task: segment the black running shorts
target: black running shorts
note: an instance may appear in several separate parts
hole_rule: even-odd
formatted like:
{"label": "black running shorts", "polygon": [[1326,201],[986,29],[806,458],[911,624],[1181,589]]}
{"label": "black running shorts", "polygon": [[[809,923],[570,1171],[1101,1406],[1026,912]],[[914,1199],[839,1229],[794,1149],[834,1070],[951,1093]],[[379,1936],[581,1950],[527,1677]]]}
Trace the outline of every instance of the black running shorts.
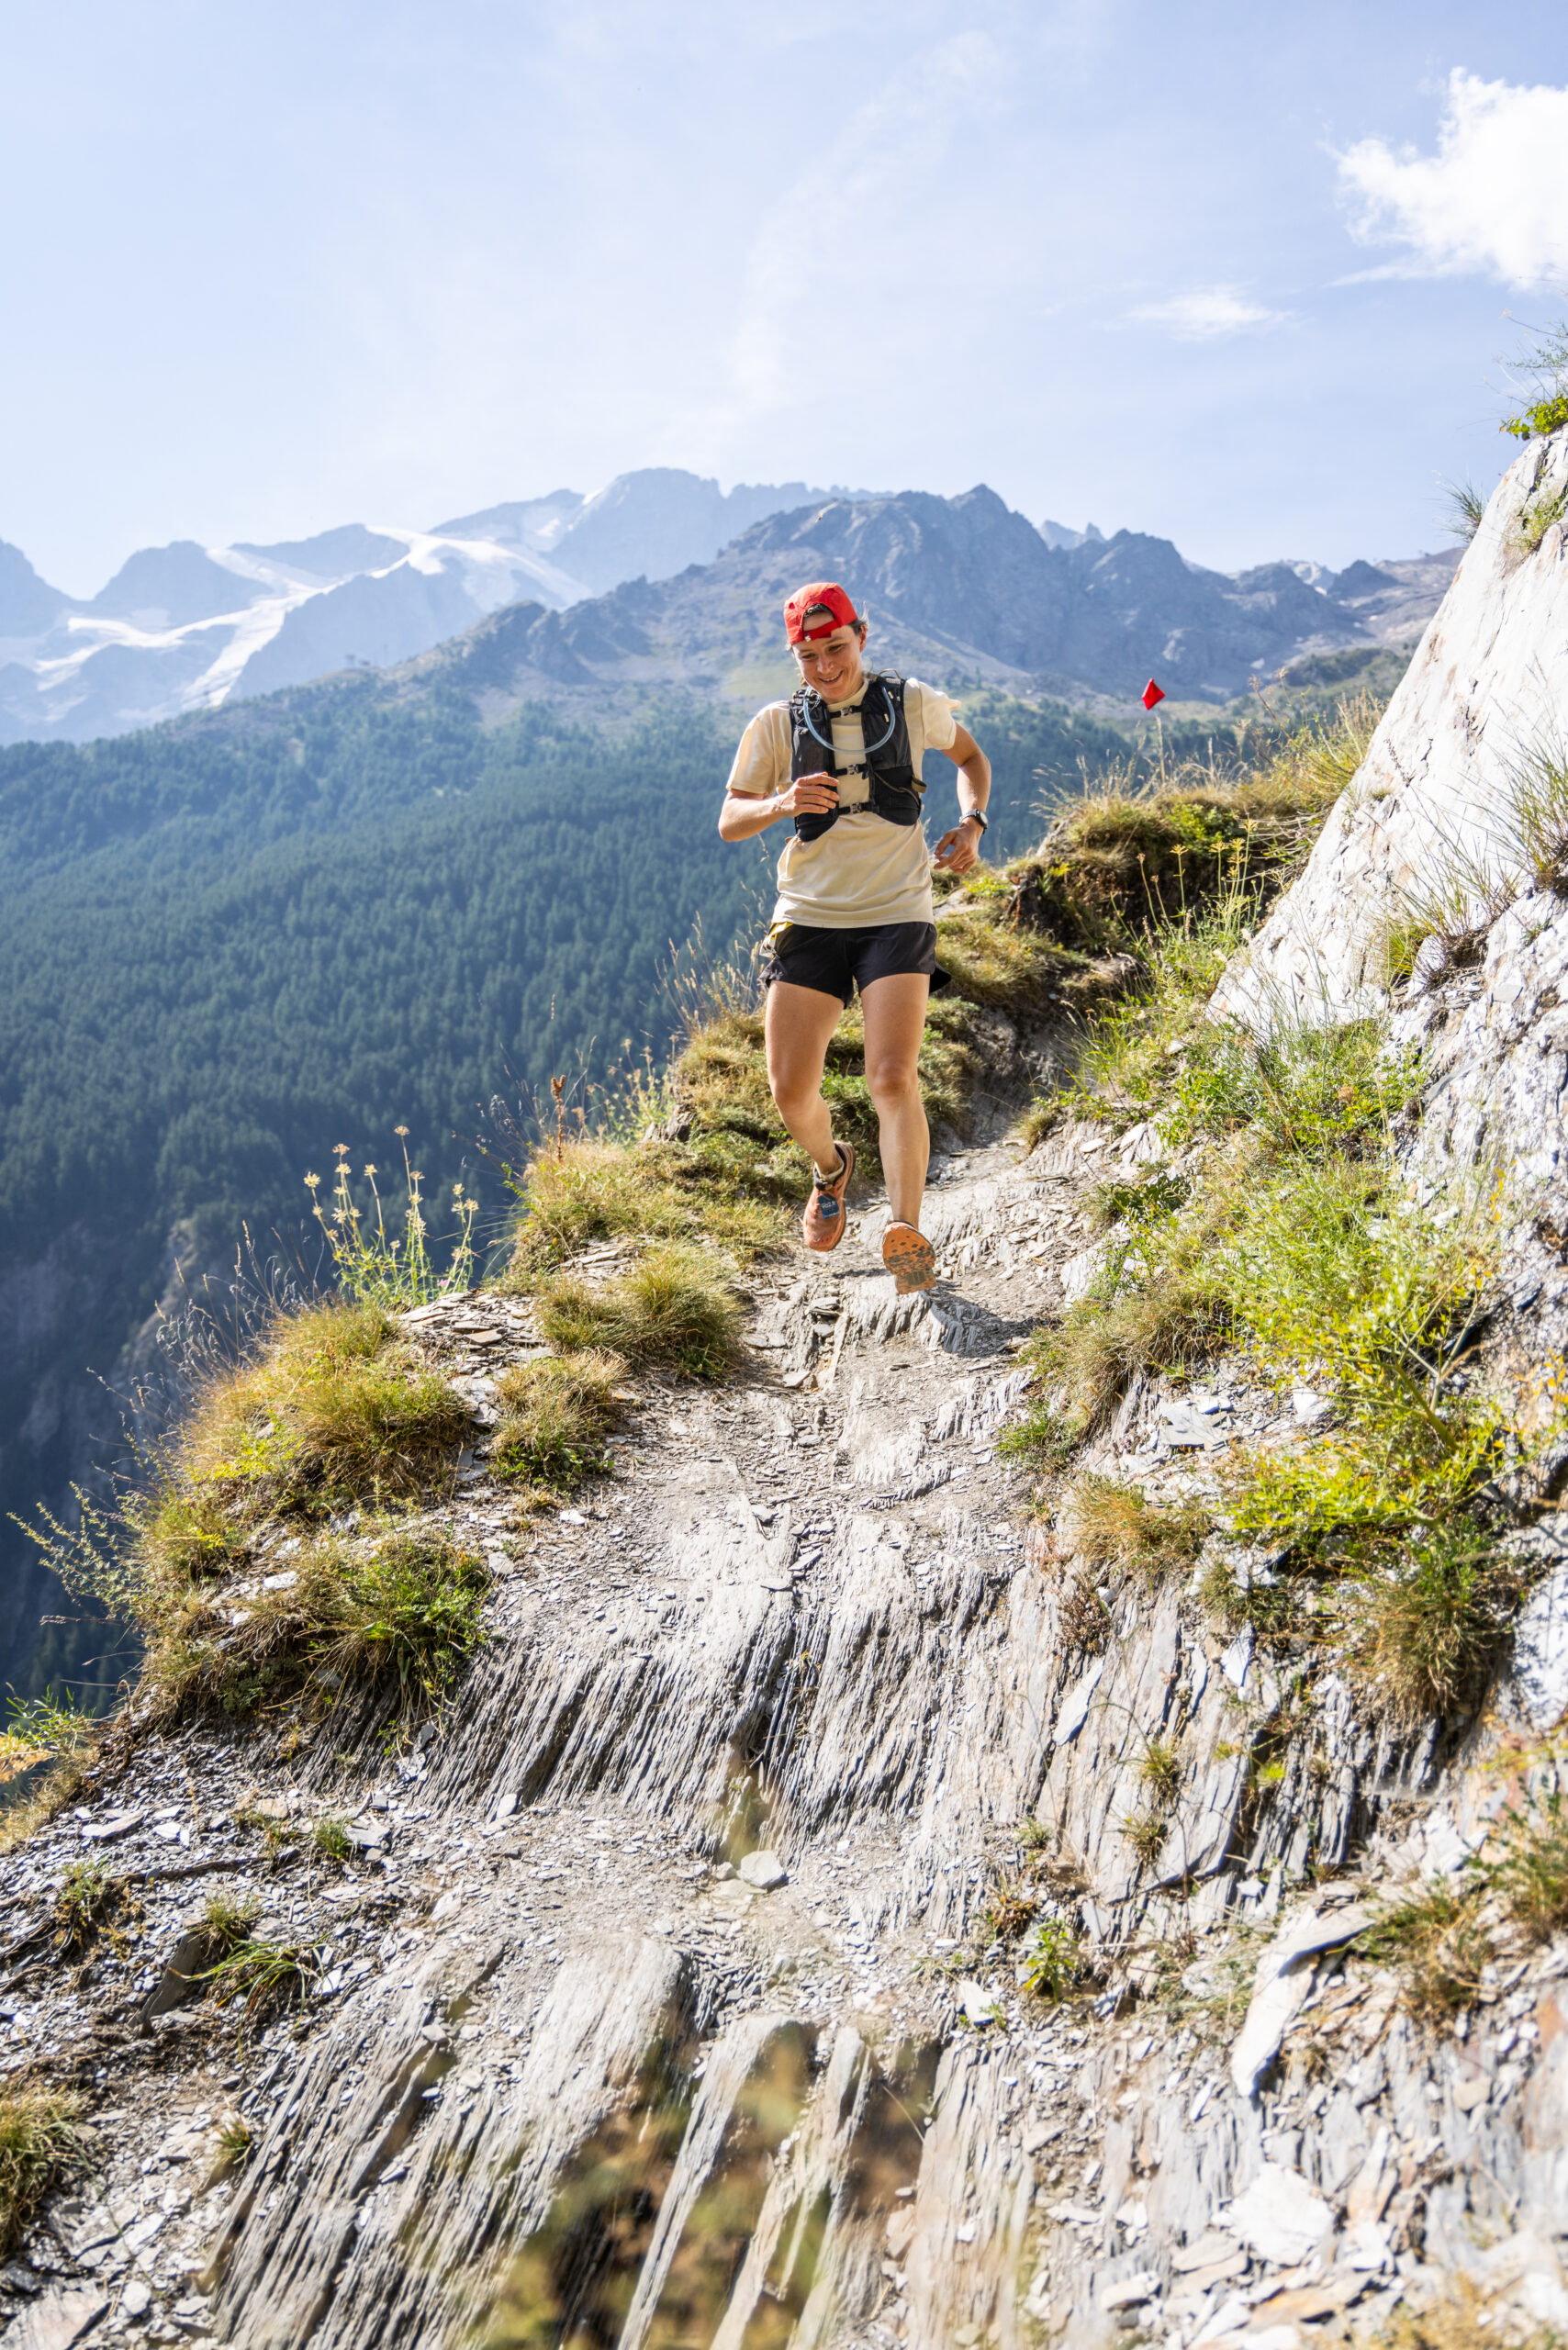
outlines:
{"label": "black running shorts", "polygon": [[903,974],[924,974],[929,979],[933,995],[948,987],[951,976],[936,963],[935,924],[910,922],[849,929],[779,923],[770,934],[771,952],[761,973],[764,986],[780,981],[835,996],[847,1005],[855,990],[884,977]]}

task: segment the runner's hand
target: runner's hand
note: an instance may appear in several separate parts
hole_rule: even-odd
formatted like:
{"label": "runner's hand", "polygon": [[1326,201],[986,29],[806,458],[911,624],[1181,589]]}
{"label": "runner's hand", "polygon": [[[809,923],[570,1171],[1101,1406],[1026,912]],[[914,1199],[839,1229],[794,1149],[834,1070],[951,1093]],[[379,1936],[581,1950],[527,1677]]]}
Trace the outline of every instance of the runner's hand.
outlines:
{"label": "runner's hand", "polygon": [[794,779],[778,794],[776,804],[782,814],[834,812],[838,805],[836,779],[823,770]]}
{"label": "runner's hand", "polygon": [[981,836],[980,828],[965,820],[957,827],[945,834],[937,845],[933,862],[935,868],[948,871],[957,876],[967,872],[980,862],[978,842]]}

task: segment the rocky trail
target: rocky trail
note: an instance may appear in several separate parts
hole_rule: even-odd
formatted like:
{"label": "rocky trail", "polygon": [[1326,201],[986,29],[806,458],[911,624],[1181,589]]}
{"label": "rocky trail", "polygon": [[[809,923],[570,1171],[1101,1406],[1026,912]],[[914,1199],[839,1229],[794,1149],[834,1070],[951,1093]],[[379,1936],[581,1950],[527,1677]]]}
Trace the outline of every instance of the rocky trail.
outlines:
{"label": "rocky trail", "polygon": [[[1460,2155],[1502,2225],[1553,2192],[1567,2155],[1528,2146],[1522,2086],[1559,2061],[1568,1942],[1497,1983],[1467,2041],[1433,2056],[1396,2008],[1393,1978],[1341,1963],[1397,1837],[1463,1845],[1468,1796],[1433,1801],[1444,1756],[1360,1731],[1330,1682],[1260,1803],[1247,1767],[1286,1695],[1249,1650],[1197,1627],[1180,1590],[1127,1604],[1106,1649],[1086,1661],[1059,1620],[1074,1572],[1023,1516],[1028,1483],[995,1449],[1025,1381],[1011,1359],[1025,1332],[1086,1277],[1084,1187],[1137,1161],[1141,1142],[1072,1126],[1025,1158],[1003,1143],[941,1161],[927,1221],[945,1278],[929,1296],[900,1299],[879,1266],[873,1206],[837,1256],[756,1291],[741,1380],[709,1393],[642,1382],[610,1483],[524,1531],[477,1459],[449,1516],[495,1573],[489,1642],[449,1716],[402,1754],[333,1740],[268,1763],[252,1731],[148,1739],[113,1790],[58,1821],[11,1870],[4,2026],[9,2045],[90,2079],[106,2162],[91,2193],[65,2198],[1,2278],[19,2350],[123,2333],[260,2344],[499,2342],[1018,2345],[1066,2327],[1069,2341],[1306,2342],[1309,2320],[1388,2307],[1417,2271]],[[1101,1450],[1102,1463],[1166,1496],[1209,1489],[1225,1448],[1305,1411],[1219,1364],[1204,1390],[1132,1394]],[[215,1878],[261,1897],[263,1932],[317,1953],[303,2015],[257,2032],[184,1994],[179,1942]],[[1000,1878],[1033,1882],[1042,1914],[1080,1919],[1099,1956],[1099,1988],[1054,2009],[1027,1996],[979,1922]],[[34,1923],[63,1862],[106,1855],[140,1909],[136,1959],[71,1970],[39,1955]],[[421,1348],[483,1409],[498,1369],[536,1347],[525,1305],[480,1293],[406,1318]],[[1126,1837],[1148,1738],[1180,1730],[1182,1779],[1161,1850],[1140,1861]],[[354,1863],[340,1872],[311,1853],[308,1822],[339,1811],[353,1766]],[[255,2138],[244,2172],[217,2177],[218,2132],[237,2114]],[[1540,2247],[1507,2223],[1506,2259],[1538,2270]],[[1327,1881],[1298,1896],[1308,1856]]]}
{"label": "rocky trail", "polygon": [[[84,2091],[93,2122],[86,2169],[46,2200],[0,2277],[6,2350],[113,2340],[488,2350],[1293,2350],[1376,2336],[1401,2311],[1447,2302],[1458,2341],[1545,2343],[1568,2324],[1568,1933],[1495,1930],[1463,2000],[1429,2022],[1359,1938],[1394,1886],[1454,1885],[1522,1795],[1556,1803],[1568,1683],[1568,1523],[1560,1467],[1520,1518],[1530,1590],[1484,1704],[1397,1731],[1330,1656],[1219,1628],[1200,1588],[1217,1563],[1242,1591],[1269,1585],[1281,1561],[1210,1529],[1175,1573],[1103,1577],[1068,1511],[1031,1516],[1031,1483],[998,1439],[1025,1404],[1027,1334],[1086,1291],[1100,1261],[1089,1194],[1154,1157],[1152,1131],[1066,1123],[1029,1154],[1000,1131],[936,1160],[926,1220],[941,1278],[929,1296],[900,1298],[880,1266],[874,1200],[833,1259],[776,1259],[753,1274],[742,1369],[713,1388],[629,1376],[611,1474],[544,1519],[522,1515],[488,1469],[483,1434],[428,1516],[487,1561],[487,1639],[448,1707],[405,1742],[349,1695],[315,1729],[221,1716],[121,1740],[92,1792],[7,1856],[0,1930],[0,2065]],[[1511,508],[1568,469],[1563,434],[1508,476],[1366,764],[1260,940],[1258,982],[1361,1007],[1368,952],[1344,905],[1365,877],[1404,873],[1484,746],[1488,680],[1544,662],[1567,706],[1568,561],[1558,522],[1521,555]],[[1561,1351],[1568,1056],[1556,1025],[1565,885],[1540,856],[1533,881],[1492,902],[1397,1013],[1437,1073],[1410,1163],[1528,1167],[1487,1326],[1488,1360],[1513,1379]],[[1201,1382],[1138,1373],[1075,1469],[1214,1523],[1236,1451],[1297,1445],[1333,1406],[1308,1381],[1276,1390],[1238,1353],[1206,1361]],[[481,1291],[407,1315],[404,1337],[493,1424],[498,1375],[542,1346],[527,1299]],[[253,1930],[296,1970],[297,2003],[273,2019],[193,1980],[201,1906],[218,1887],[258,1905]],[[272,1532],[221,1594],[233,1610],[290,1581],[297,1543]],[[75,1948],[61,1909],[67,1868],[101,1863],[102,1930]],[[996,1071],[1050,1049],[989,1013]],[[622,1261],[607,1243],[575,1268],[591,1284]]]}

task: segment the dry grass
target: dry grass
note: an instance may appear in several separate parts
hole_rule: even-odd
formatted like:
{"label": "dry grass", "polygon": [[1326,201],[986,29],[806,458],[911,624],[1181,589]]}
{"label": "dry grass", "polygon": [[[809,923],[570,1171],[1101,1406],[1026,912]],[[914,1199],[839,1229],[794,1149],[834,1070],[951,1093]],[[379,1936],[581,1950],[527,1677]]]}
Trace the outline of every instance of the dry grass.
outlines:
{"label": "dry grass", "polygon": [[491,1443],[492,1472],[505,1480],[521,1479],[558,1493],[568,1493],[588,1477],[605,1472],[610,1464],[601,1441],[620,1415],[616,1388],[628,1369],[621,1356],[592,1349],[564,1357],[541,1358],[512,1367],[498,1382],[503,1414]]}
{"label": "dry grass", "polygon": [[226,1488],[244,1487],[250,1512],[327,1505],[416,1493],[450,1461],[473,1427],[472,1409],[396,1339],[392,1323],[380,1307],[328,1303],[277,1320],[269,1344],[252,1361],[213,1381],[186,1426],[178,1449],[178,1469],[146,1519],[146,1539],[170,1571],[186,1574],[221,1561],[233,1533],[213,1514]]}
{"label": "dry grass", "polygon": [[1148,1503],[1140,1489],[1126,1486],[1107,1477],[1085,1473],[1070,1488],[1065,1505],[1075,1548],[1095,1566],[1132,1572],[1151,1587],[1170,1573],[1189,1567],[1200,1550],[1209,1527],[1208,1513],[1191,1498],[1169,1505]]}
{"label": "dry grass", "polygon": [[1438,2024],[1473,2003],[1479,1991],[1483,1969],[1493,1955],[1492,1939],[1477,1916],[1481,1896],[1477,1887],[1461,1888],[1435,1880],[1384,1906],[1375,1922],[1358,1938],[1356,1948],[1375,1963],[1394,1966],[1403,1976],[1405,2002],[1417,2018]]}
{"label": "dry grass", "polygon": [[1350,1665],[1371,1697],[1407,1729],[1461,1704],[1475,1704],[1518,1605],[1523,1586],[1518,1566],[1476,1527],[1466,1521],[1421,1533],[1384,1563],[1333,1585],[1324,1605],[1325,1628],[1334,1651]]}
{"label": "dry grass", "polygon": [[1484,1864],[1483,1876],[1489,1892],[1502,1900],[1509,1916],[1533,1943],[1548,1941],[1568,1925],[1568,1796],[1556,1790],[1532,1796],[1523,1808],[1507,1812],[1495,1830],[1495,1843]]}
{"label": "dry grass", "polygon": [[1361,763],[1381,708],[1365,696],[1344,702],[1329,725],[1309,724],[1280,741],[1260,767],[1236,780],[1190,762],[1173,770],[1165,783],[1094,789],[1059,811],[1036,855],[1014,867],[1013,922],[1050,937],[1058,948],[1104,955],[1137,944],[1147,932],[1189,923],[1226,895],[1244,890],[1257,905],[1283,884],[1304,857],[1325,815]]}
{"label": "dry grass", "polygon": [[1563,2350],[1564,2336],[1557,2328],[1537,2322],[1512,2306],[1507,2292],[1490,2294],[1462,2273],[1446,2277],[1439,2296],[1420,2308],[1402,2305],[1372,2339],[1378,2350]]}
{"label": "dry grass", "polygon": [[20,2230],[52,2184],[84,2155],[85,2141],[80,2123],[81,2101],[67,2093],[34,2082],[8,2084],[0,2093],[0,2257],[11,2254]]}
{"label": "dry grass", "polygon": [[735,1151],[721,1132],[690,1147],[654,1136],[636,1147],[599,1137],[572,1140],[536,1158],[528,1168],[514,1255],[502,1288],[524,1289],[595,1242],[617,1238],[659,1241],[711,1239],[744,1266],[778,1243],[786,1225],[775,1201],[803,1189],[804,1168],[784,1163],[792,1151],[779,1130],[764,1150]]}
{"label": "dry grass", "polygon": [[79,1797],[87,1783],[88,1759],[84,1754],[63,1757],[17,1794],[13,1788],[6,1790],[9,1798],[0,1815],[0,1857],[19,1848],[62,1809]]}
{"label": "dry grass", "polygon": [[563,1274],[541,1287],[536,1310],[543,1336],[562,1354],[612,1353],[633,1365],[666,1368],[688,1378],[710,1380],[722,1377],[735,1357],[740,1320],[740,1303],[712,1259],[689,1247],[668,1243],[652,1250],[634,1269],[598,1290],[578,1278]]}

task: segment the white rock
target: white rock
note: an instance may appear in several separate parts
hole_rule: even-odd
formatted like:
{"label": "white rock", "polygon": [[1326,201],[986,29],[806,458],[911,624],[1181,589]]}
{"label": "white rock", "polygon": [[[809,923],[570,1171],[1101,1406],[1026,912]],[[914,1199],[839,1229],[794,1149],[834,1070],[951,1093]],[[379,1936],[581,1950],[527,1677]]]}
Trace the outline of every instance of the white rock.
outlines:
{"label": "white rock", "polygon": [[1300,2174],[1265,2161],[1253,2183],[1221,2214],[1223,2225],[1240,2239],[1257,2256],[1283,2266],[1304,2262],[1333,2231],[1333,2214],[1328,2205],[1316,2195]]}
{"label": "white rock", "polygon": [[120,2308],[123,2314],[133,2320],[144,2316],[151,2307],[152,2300],[151,2288],[142,2278],[135,2277],[127,2284],[121,2295]]}
{"label": "white rock", "polygon": [[1246,1624],[1227,1647],[1220,1660],[1222,1672],[1239,1694],[1244,1692],[1254,1652],[1254,1633],[1250,1624]]}
{"label": "white rock", "polygon": [[999,1996],[973,1979],[962,1980],[958,1987],[960,2012],[966,2021],[976,2027],[999,2023],[1003,2020],[1003,2009]]}
{"label": "white rock", "polygon": [[1543,1734],[1556,1727],[1568,1707],[1568,1565],[1560,1565],[1530,1597],[1516,1624],[1512,1661],[1506,1685],[1507,1694],[1537,1731]]}
{"label": "white rock", "polygon": [[1312,1979],[1312,1968],[1304,1963],[1317,1953],[1348,1942],[1372,1919],[1372,1910],[1366,1905],[1338,1908],[1323,1915],[1312,1909],[1293,1919],[1272,1940],[1258,1963],[1249,2010],[1230,2054],[1230,2075],[1238,2095],[1250,2098],[1280,2046],[1290,2022],[1305,1999]]}
{"label": "white rock", "polygon": [[1157,2270],[1141,2270],[1104,2288],[1099,2296],[1099,2306],[1106,2312],[1130,2307],[1159,2293],[1159,2278]]}
{"label": "white rock", "polygon": [[1345,2231],[1338,2250],[1338,2258],[1342,2265],[1360,2271],[1376,2271],[1386,2266],[1391,2256],[1391,2228],[1387,2222],[1363,2218],[1353,2221]]}
{"label": "white rock", "polygon": [[787,1872],[775,1853],[765,1850],[754,1852],[745,1856],[739,1863],[738,1874],[745,1882],[761,1891],[772,1890],[787,1882]]}
{"label": "white rock", "polygon": [[108,2306],[109,2296],[99,2286],[50,2291],[15,2319],[5,2332],[8,2350],[70,2350]]}
{"label": "white rock", "polygon": [[1086,1718],[1092,1699],[1104,1671],[1104,1659],[1103,1655],[1093,1659],[1079,1680],[1066,1695],[1055,1729],[1055,1736],[1058,1745],[1066,1744],[1075,1738]]}
{"label": "white rock", "polygon": [[464,1896],[460,1889],[454,1887],[441,1896],[431,1911],[431,1921],[438,1925],[458,1915],[464,1906]]}

